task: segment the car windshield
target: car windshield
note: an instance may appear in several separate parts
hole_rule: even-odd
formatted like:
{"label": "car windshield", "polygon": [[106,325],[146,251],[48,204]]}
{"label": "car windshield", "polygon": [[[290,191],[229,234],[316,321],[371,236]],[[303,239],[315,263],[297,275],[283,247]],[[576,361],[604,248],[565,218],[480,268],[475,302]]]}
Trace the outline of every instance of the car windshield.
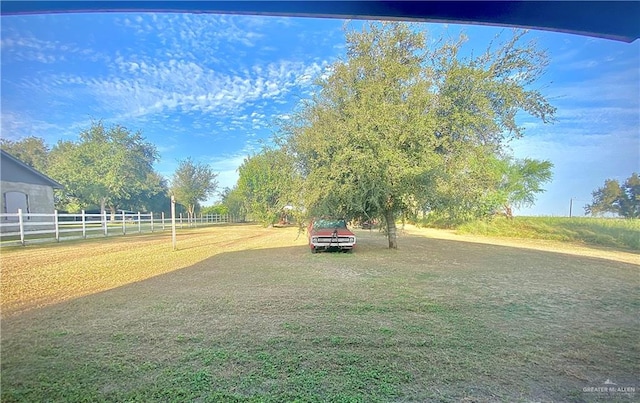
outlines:
{"label": "car windshield", "polygon": [[327,220],[323,219],[321,220],[316,220],[314,223],[313,227],[316,229],[327,229],[342,228],[346,228],[346,224],[345,220]]}

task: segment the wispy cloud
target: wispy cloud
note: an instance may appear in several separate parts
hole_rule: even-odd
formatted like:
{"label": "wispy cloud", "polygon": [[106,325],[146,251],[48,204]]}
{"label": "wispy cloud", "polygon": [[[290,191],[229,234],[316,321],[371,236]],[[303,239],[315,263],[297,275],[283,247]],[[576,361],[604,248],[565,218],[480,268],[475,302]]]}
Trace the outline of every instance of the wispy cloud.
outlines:
{"label": "wispy cloud", "polygon": [[265,35],[257,30],[264,28],[264,22],[260,22],[260,18],[224,15],[176,13],[162,14],[152,13],[148,14],[132,15],[126,14],[116,19],[116,23],[136,35],[137,41],[142,42],[150,40],[158,40],[162,47],[155,49],[148,49],[148,56],[160,57],[166,56],[190,60],[201,60],[207,63],[212,62],[217,63],[225,59],[215,55],[221,48],[240,45],[249,48],[255,47],[257,42]]}
{"label": "wispy cloud", "polygon": [[83,47],[73,42],[66,42],[58,40],[53,41],[36,38],[30,32],[16,32],[12,30],[3,31],[0,41],[0,47],[2,54],[3,65],[19,62],[37,62],[45,64],[72,62],[75,60],[86,60],[94,62],[109,62],[109,56],[103,53],[87,47]]}
{"label": "wispy cloud", "polygon": [[[219,116],[224,116],[242,111],[252,102],[264,99],[271,101],[283,98],[295,88],[311,85],[311,79],[322,71],[322,66],[316,62],[306,66],[303,62],[294,62],[283,60],[248,70],[238,75],[231,75],[225,72],[221,72],[196,63],[173,59],[152,64],[144,61],[135,62],[117,58],[115,64],[119,73],[106,78],[94,79],[79,79],[82,84],[95,94],[96,99],[101,101],[103,108],[127,116],[138,116],[159,113],[165,110],[186,112],[193,111]],[[79,81],[75,80],[53,80],[54,83]]]}
{"label": "wispy cloud", "polygon": [[[270,121],[264,109],[266,104],[287,104],[290,94],[304,94],[313,83],[313,79],[324,70],[330,61],[316,58],[311,60],[302,59],[250,60],[229,67],[229,60],[237,60],[243,49],[254,49],[266,35],[259,30],[275,26],[290,25],[289,19],[269,19],[254,17],[178,14],[117,14],[115,21],[131,42],[129,47],[121,47],[110,54],[55,41],[43,41],[26,32],[3,36],[2,48],[4,53],[11,51],[15,61],[26,61],[26,51],[40,52],[29,57],[55,63],[83,60],[92,62],[101,61],[99,69],[57,71],[23,78],[14,85],[23,92],[48,97],[48,102],[71,108],[87,116],[107,117],[114,120],[146,122],[175,113],[191,116],[194,120],[191,125],[197,134],[214,133],[216,128],[206,121],[212,117],[226,120],[226,124],[216,127],[223,132],[242,130],[249,136],[255,136],[255,131],[268,128]],[[249,120],[236,117],[259,112]],[[163,46],[148,46],[152,40]],[[78,111],[78,103],[84,107]]]}

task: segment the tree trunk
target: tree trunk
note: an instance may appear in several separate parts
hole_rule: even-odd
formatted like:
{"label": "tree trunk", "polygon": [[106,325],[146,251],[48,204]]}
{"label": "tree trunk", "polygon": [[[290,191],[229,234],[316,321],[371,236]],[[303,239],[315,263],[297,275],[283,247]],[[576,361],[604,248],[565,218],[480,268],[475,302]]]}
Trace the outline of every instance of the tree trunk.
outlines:
{"label": "tree trunk", "polygon": [[112,222],[115,221],[116,211],[116,207],[114,206],[110,206],[111,220]]}
{"label": "tree trunk", "polygon": [[397,249],[397,230],[394,216],[393,211],[389,210],[384,213],[387,226],[387,233],[389,245],[389,249]]}
{"label": "tree trunk", "polygon": [[192,204],[188,205],[188,224],[190,228],[193,224],[194,219],[195,205],[190,205]]}
{"label": "tree trunk", "polygon": [[513,219],[512,209],[509,205],[505,205],[504,207],[505,211],[505,215],[507,218],[508,219]]}

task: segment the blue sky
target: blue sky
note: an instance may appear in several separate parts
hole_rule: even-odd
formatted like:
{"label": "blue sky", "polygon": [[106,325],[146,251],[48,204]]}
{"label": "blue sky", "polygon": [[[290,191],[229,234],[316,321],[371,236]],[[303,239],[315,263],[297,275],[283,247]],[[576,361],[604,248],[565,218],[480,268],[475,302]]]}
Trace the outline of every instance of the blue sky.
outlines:
{"label": "blue sky", "polygon": [[[108,124],[121,124],[134,131],[141,130],[146,139],[156,145],[161,157],[155,168],[169,179],[180,161],[188,157],[210,165],[219,175],[220,188],[236,184],[237,168],[246,156],[259,150],[263,141],[269,141],[275,130],[274,121],[287,118],[299,101],[314,92],[313,78],[325,72],[327,67],[345,54],[344,20],[199,14],[93,13],[1,17],[1,137],[15,140],[31,135],[41,137],[52,147],[59,139],[76,140],[79,132],[89,126],[92,119],[101,119]],[[561,33],[532,31],[527,35],[548,51],[551,58],[547,72],[536,85],[557,108],[557,123],[546,126],[524,117],[525,137],[508,143],[516,157],[547,159],[554,163],[554,178],[534,206],[518,212],[524,215],[568,215],[569,201],[574,197],[574,214],[583,215],[582,206],[591,201],[591,192],[609,178],[623,180],[640,167],[640,40],[630,44]],[[492,38],[502,31],[506,39],[511,30],[497,27],[444,24],[423,24],[433,39],[444,36],[456,37],[461,30],[468,36],[467,51],[483,52]]]}

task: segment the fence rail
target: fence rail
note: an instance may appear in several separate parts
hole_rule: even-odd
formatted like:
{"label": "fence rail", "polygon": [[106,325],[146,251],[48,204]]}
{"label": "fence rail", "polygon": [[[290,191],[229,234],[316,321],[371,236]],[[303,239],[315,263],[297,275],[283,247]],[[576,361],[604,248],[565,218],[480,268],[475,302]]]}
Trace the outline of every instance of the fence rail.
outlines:
{"label": "fence rail", "polygon": [[[26,213],[19,209],[17,213],[0,213],[0,246],[17,245],[25,245],[29,243],[39,243],[77,239],[81,239],[138,233],[171,230],[171,217],[163,213],[131,213],[123,212],[112,215],[105,212],[101,214],[88,214],[83,211],[79,214],[61,214],[56,210],[54,214]],[[190,220],[181,213],[176,219],[176,228],[185,228],[224,223],[233,223],[238,221],[233,216],[218,214],[203,214],[197,215]]]}

